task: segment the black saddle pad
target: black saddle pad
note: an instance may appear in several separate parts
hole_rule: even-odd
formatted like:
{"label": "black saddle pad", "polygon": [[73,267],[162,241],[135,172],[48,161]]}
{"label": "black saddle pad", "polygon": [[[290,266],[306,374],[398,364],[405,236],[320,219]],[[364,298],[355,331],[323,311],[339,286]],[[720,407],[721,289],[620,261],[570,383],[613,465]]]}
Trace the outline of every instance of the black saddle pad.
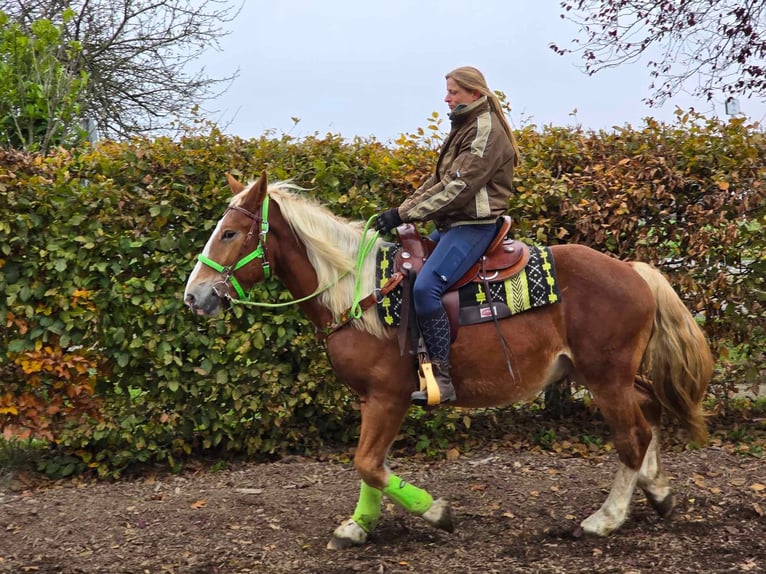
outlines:
{"label": "black saddle pad", "polygon": [[[503,309],[499,316],[514,315],[534,308],[556,303],[562,300],[556,277],[555,264],[550,249],[546,247],[530,246],[530,257],[528,263],[519,273],[504,281],[488,283],[490,293],[486,293],[484,285],[480,283],[470,283],[459,289],[461,316],[475,316],[480,318],[469,322],[478,322],[492,319],[491,303]],[[402,288],[400,284],[378,304],[377,309],[381,320],[388,326],[399,326],[401,312]],[[393,243],[385,243],[378,252],[376,271],[376,286],[383,287],[392,274],[394,259],[401,245]],[[463,313],[471,309],[476,312]]]}

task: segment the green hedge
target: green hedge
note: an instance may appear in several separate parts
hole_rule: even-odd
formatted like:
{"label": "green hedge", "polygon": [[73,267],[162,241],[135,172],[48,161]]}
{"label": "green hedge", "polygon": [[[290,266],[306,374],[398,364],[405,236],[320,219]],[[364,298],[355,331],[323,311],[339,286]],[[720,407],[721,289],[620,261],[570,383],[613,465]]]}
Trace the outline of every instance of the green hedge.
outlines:
{"label": "green hedge", "polygon": [[[48,470],[65,474],[88,465],[103,475],[115,475],[131,463],[164,461],[176,468],[187,454],[207,450],[261,456],[314,451],[329,443],[351,444],[357,432],[358,416],[350,393],[336,382],[311,327],[293,306],[277,313],[257,309],[237,310],[215,320],[197,318],[182,305],[183,287],[197,255],[224,209],[229,194],[222,175],[228,170],[246,181],[266,169],[271,179],[293,178],[342,216],[361,220],[401,200],[433,166],[439,136],[420,131],[387,146],[370,139],[345,140],[332,134],[301,139],[268,135],[251,141],[230,137],[214,129],[179,139],[138,140],[40,156],[0,151],[0,318],[1,423],[7,436],[35,435],[57,442],[61,455]],[[638,257],[664,266],[691,308],[698,311],[718,351],[737,351],[720,364],[739,373],[752,367],[764,342],[763,282],[764,169],[766,154],[763,132],[740,122],[721,123],[683,115],[674,126],[654,125],[608,133],[530,126],[518,132],[524,156],[510,210],[523,238],[543,242],[578,241],[626,258]],[[420,448],[444,445],[452,430],[471,422],[463,412],[447,410],[422,417],[415,411],[402,436]],[[274,280],[259,290],[258,297],[274,302],[290,297]],[[727,376],[716,382],[725,396]]]}

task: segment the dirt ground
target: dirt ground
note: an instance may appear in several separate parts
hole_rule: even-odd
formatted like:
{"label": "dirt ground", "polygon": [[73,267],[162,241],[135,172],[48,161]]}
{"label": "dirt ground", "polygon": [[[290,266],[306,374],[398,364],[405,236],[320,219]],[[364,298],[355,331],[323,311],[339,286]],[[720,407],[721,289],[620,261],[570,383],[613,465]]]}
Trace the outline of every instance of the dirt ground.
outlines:
{"label": "dirt ground", "polygon": [[576,536],[576,525],[604,501],[616,467],[616,455],[603,447],[585,450],[563,440],[547,450],[511,434],[469,452],[449,455],[437,461],[411,457],[393,457],[396,474],[452,502],[457,527],[452,535],[432,528],[421,519],[407,515],[384,499],[383,519],[366,545],[335,552],[325,548],[335,527],[353,512],[359,480],[350,463],[335,455],[313,460],[293,456],[274,463],[230,462],[223,471],[200,464],[178,476],[149,471],[130,480],[108,483],[81,479],[46,483],[21,474],[0,488],[0,573],[133,574],[355,573],[466,572],[475,573],[636,573],[766,572],[766,461],[718,438],[702,450],[689,450],[678,444],[666,445],[664,459],[679,504],[672,519],[659,519],[640,492],[634,496],[631,515],[622,528],[606,539]]}

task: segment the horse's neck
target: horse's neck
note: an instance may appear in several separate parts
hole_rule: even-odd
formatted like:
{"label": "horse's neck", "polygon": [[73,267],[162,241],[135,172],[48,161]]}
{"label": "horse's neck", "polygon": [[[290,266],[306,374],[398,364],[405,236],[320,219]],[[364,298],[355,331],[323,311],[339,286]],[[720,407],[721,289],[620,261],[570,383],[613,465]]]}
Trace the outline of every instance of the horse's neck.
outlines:
{"label": "horse's neck", "polygon": [[[295,299],[301,299],[315,293],[319,286],[316,272],[311,264],[304,245],[282,217],[280,217],[282,225],[272,223],[272,231],[279,242],[279,246],[276,256],[275,267],[278,276],[287,289]],[[318,297],[312,297],[306,301],[300,302],[299,306],[308,318],[317,328],[321,328],[333,322],[333,316],[329,309],[321,304]]]}

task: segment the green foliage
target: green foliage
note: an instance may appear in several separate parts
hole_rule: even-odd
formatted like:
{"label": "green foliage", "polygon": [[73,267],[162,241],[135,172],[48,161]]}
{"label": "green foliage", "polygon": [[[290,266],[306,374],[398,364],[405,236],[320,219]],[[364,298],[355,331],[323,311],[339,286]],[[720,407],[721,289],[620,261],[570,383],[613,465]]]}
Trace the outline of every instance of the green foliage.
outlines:
{"label": "green foliage", "polygon": [[432,411],[425,411],[421,409],[414,409],[410,412],[408,421],[401,430],[395,445],[399,448],[409,449],[429,456],[433,456],[447,449],[456,432],[470,426],[470,418],[456,410],[450,409],[443,409]]}
{"label": "green foliage", "polygon": [[539,445],[542,449],[547,450],[551,450],[554,444],[559,438],[557,434],[555,429],[549,428],[534,434],[533,439],[533,443]]}
{"label": "green foliage", "polygon": [[522,235],[540,242],[579,242],[622,258],[651,262],[667,274],[689,308],[699,317],[717,353],[725,353],[726,343],[757,342],[744,352],[740,366],[745,379],[737,382],[753,385],[760,379],[757,348],[762,349],[766,324],[764,281],[763,229],[766,222],[766,134],[756,125],[748,125],[741,119],[722,122],[690,112],[678,112],[676,124],[666,125],[649,120],[641,131],[627,127],[607,133],[547,127],[539,133],[531,125],[519,134],[524,157],[511,207]]}
{"label": "green foliage", "polygon": [[[374,140],[346,140],[331,134],[300,139],[268,134],[252,141],[226,136],[214,127],[178,139],[141,139],[43,156],[0,150],[0,350],[0,374],[4,382],[0,403],[0,425],[8,437],[41,437],[57,446],[40,468],[59,477],[88,468],[104,476],[115,476],[131,464],[160,462],[178,470],[190,454],[199,452],[269,458],[292,452],[309,455],[330,444],[349,445],[359,433],[354,398],[335,379],[312,327],[294,306],[275,311],[237,307],[217,319],[202,319],[186,311],[181,297],[188,273],[229,199],[223,174],[228,171],[247,181],[266,169],[271,180],[289,178],[341,215],[358,221],[402,200],[434,168],[438,128],[403,136],[390,148]],[[762,132],[736,121],[723,124],[683,115],[675,126],[649,124],[641,130],[626,129],[613,133],[587,133],[574,129],[528,127],[518,133],[523,156],[510,209],[520,237],[545,243],[578,241],[620,257],[652,261],[668,273],[687,304],[696,312],[717,348],[731,350],[729,365],[747,372],[763,345],[763,241],[766,144]],[[448,446],[453,433],[469,428],[471,418],[450,408],[427,413],[414,408],[394,446],[431,454]],[[255,298],[273,302],[291,299],[276,279],[256,288]],[[727,395],[726,375],[715,384]],[[538,443],[554,441],[555,436],[540,436]]]}
{"label": "green foliage", "polygon": [[[83,141],[86,135],[80,124],[80,99],[87,86],[87,77],[85,73],[73,74],[68,71],[66,63],[77,59],[81,51],[79,44],[62,40],[63,25],[57,26],[47,19],[36,20],[31,26],[29,31],[25,32],[18,23],[11,22],[6,14],[0,11],[0,145],[30,150],[47,150],[50,146],[62,145],[66,146],[75,145]],[[63,13],[64,20],[71,18],[74,14],[69,9]]]}
{"label": "green foliage", "polygon": [[733,452],[741,455],[762,458],[764,455],[763,447],[758,440],[758,434],[752,431],[735,423],[733,427],[728,432],[727,438],[733,445]]}
{"label": "green foliage", "polygon": [[32,439],[20,439],[14,438],[7,440],[0,438],[0,481],[6,476],[18,471],[33,468],[43,458],[46,449],[46,445],[44,441]]}

